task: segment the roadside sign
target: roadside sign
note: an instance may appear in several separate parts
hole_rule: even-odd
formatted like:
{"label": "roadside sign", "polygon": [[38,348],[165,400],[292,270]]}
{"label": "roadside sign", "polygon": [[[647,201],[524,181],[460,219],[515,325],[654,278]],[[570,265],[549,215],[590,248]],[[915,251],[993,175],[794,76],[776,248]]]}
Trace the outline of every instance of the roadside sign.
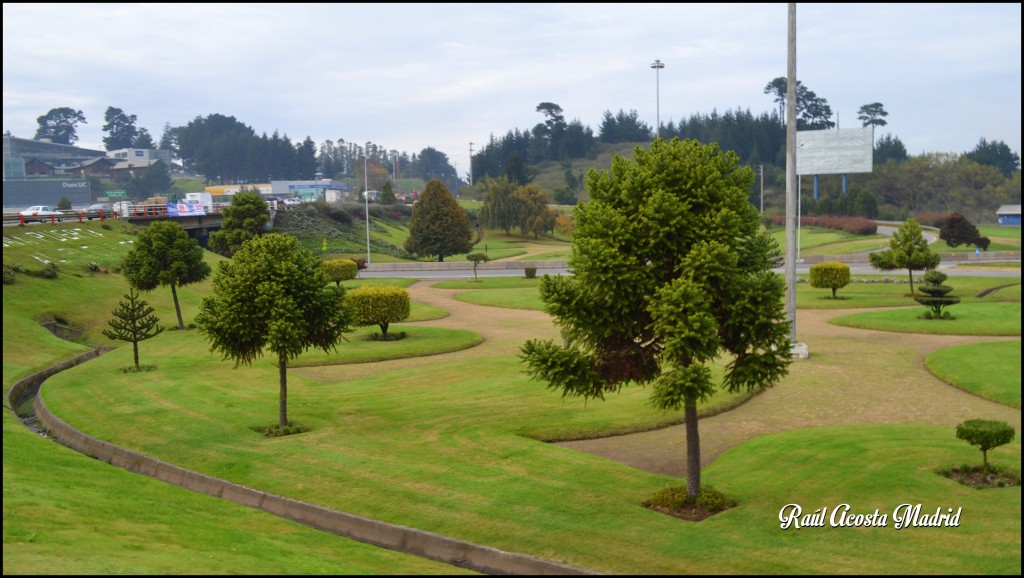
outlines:
{"label": "roadside sign", "polygon": [[105,191],[107,198],[112,198],[117,197],[122,198],[126,197],[126,191],[122,190],[115,190],[111,191]]}

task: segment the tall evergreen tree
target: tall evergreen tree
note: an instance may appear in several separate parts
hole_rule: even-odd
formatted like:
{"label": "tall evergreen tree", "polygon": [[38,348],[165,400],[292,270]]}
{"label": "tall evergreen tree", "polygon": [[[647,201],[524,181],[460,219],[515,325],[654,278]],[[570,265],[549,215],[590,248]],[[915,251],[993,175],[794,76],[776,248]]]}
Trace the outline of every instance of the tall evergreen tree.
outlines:
{"label": "tall evergreen tree", "polygon": [[83,124],[88,123],[82,111],[73,109],[69,107],[52,108],[47,114],[37,117],[38,128],[34,137],[36,139],[48,139],[54,143],[71,145],[78,141],[76,128],[79,123]]}
{"label": "tall evergreen tree", "polygon": [[126,115],[122,109],[108,106],[104,116],[105,123],[101,129],[109,135],[102,139],[107,151],[129,148],[133,148],[139,131],[136,126],[137,115]]}
{"label": "tall evergreen tree", "polygon": [[467,253],[471,250],[473,234],[466,211],[462,208],[441,181],[435,179],[428,182],[418,201],[414,206],[409,229],[409,235],[405,243],[405,249],[413,254],[428,256],[436,255],[441,263],[445,256]]}
{"label": "tall evergreen tree", "polygon": [[651,400],[655,407],[685,411],[687,459],[687,492],[692,497],[699,495],[701,470],[697,404],[716,390],[710,366],[724,354],[727,360],[722,387],[733,392],[771,387],[786,374],[790,358],[788,327],[783,309],[784,282],[771,268],[779,266],[779,246],[761,229],[757,211],[746,198],[754,179],[752,169],[739,165],[735,154],[699,142],[656,139],[647,149],[636,147],[632,160],[614,157],[610,171],[593,171],[586,176],[591,202],[577,205],[570,276],[544,276],[540,296],[561,330],[564,344],[530,339],[521,349],[530,374],[566,396],[603,399],[604,395],[630,384],[653,384]]}

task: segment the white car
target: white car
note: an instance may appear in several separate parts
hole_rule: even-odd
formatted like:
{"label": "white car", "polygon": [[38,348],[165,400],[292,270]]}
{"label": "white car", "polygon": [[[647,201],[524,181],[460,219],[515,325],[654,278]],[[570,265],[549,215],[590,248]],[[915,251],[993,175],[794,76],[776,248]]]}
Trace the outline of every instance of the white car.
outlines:
{"label": "white car", "polygon": [[58,221],[63,221],[64,214],[50,206],[37,205],[39,206],[32,206],[20,212],[21,217],[27,222],[31,221],[46,222],[53,220]]}
{"label": "white car", "polygon": [[303,200],[298,197],[291,197],[284,200],[284,204],[287,206],[297,206],[302,204]]}

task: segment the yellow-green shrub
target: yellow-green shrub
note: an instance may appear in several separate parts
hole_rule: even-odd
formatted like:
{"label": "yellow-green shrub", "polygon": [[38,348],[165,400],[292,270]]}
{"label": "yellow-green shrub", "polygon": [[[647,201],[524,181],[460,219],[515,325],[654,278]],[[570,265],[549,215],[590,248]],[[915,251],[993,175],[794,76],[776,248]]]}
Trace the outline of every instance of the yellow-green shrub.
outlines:
{"label": "yellow-green shrub", "polygon": [[825,262],[812,265],[810,269],[810,286],[817,288],[828,288],[832,289],[832,298],[836,299],[836,290],[844,287],[850,283],[850,269],[848,265],[838,262]]}
{"label": "yellow-green shrub", "polygon": [[410,299],[408,291],[402,287],[392,286],[364,286],[347,291],[347,299],[349,303],[356,311],[356,324],[361,326],[376,325],[380,327],[383,339],[387,338],[388,327],[390,323],[402,321],[410,315]]}
{"label": "yellow-green shrub", "polygon": [[330,281],[336,282],[336,286],[340,286],[340,282],[353,279],[357,276],[358,270],[358,265],[354,260],[348,259],[334,259],[323,262],[323,267]]}

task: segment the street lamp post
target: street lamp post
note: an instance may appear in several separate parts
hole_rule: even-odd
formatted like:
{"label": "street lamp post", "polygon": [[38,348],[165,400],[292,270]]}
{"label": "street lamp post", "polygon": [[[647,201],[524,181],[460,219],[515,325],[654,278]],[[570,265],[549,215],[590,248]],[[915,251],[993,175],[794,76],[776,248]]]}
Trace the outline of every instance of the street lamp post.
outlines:
{"label": "street lamp post", "polygon": [[368,195],[369,191],[368,186],[368,176],[367,165],[368,157],[364,155],[364,198],[366,226],[367,265],[371,264],[370,247],[370,233],[368,205]]}
{"label": "street lamp post", "polygon": [[660,139],[660,69],[663,69],[665,65],[658,58],[649,66],[656,70],[656,136]]}

